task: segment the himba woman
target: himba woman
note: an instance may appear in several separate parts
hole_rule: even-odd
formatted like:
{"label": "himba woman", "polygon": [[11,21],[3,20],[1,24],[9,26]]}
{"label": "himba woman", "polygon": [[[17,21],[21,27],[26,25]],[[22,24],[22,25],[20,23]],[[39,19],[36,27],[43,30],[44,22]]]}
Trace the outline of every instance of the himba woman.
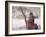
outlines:
{"label": "himba woman", "polygon": [[28,30],[33,29],[38,29],[37,23],[36,25],[34,22],[34,18],[33,13],[30,13],[28,19],[27,21],[26,19],[26,25],[27,29],[30,29]]}

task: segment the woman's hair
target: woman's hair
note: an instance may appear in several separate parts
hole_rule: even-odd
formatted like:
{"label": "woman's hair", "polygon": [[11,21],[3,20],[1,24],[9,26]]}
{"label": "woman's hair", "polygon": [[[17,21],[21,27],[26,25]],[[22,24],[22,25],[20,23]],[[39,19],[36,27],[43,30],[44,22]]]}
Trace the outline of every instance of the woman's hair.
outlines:
{"label": "woman's hair", "polygon": [[30,13],[30,15],[33,15],[33,13]]}

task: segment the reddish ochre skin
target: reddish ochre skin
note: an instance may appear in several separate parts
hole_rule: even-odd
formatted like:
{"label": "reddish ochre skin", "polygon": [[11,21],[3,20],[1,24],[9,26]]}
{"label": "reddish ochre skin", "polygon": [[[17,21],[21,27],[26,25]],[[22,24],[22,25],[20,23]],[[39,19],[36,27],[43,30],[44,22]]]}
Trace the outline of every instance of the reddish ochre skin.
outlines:
{"label": "reddish ochre skin", "polygon": [[31,18],[30,16],[28,21],[26,21],[26,25],[27,29],[35,29],[34,18],[34,16],[31,16]]}

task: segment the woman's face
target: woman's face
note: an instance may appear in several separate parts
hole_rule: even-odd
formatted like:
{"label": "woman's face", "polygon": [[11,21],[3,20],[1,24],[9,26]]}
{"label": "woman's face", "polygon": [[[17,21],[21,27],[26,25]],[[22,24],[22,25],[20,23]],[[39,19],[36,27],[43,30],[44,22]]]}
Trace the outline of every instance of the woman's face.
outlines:
{"label": "woman's face", "polygon": [[32,20],[33,19],[33,15],[31,14],[32,15],[27,15],[29,16],[25,19],[28,21],[28,20]]}
{"label": "woman's face", "polygon": [[33,16],[34,15],[30,15],[29,18],[32,18]]}

